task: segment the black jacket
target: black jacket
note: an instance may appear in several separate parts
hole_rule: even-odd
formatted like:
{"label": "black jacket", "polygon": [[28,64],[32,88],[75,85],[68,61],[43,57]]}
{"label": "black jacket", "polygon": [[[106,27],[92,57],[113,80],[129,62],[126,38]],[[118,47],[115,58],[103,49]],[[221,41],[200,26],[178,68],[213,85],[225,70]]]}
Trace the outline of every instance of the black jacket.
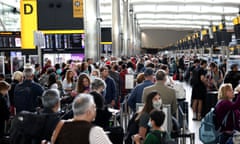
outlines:
{"label": "black jacket", "polygon": [[5,120],[8,120],[10,115],[9,109],[8,109],[6,100],[4,99],[2,94],[0,94],[0,137],[2,137],[4,133],[4,128]]}

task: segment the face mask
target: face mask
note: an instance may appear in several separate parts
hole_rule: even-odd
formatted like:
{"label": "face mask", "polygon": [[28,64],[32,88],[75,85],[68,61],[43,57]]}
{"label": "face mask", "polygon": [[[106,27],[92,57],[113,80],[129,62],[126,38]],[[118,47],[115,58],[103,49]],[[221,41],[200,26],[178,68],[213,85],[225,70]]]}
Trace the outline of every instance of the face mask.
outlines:
{"label": "face mask", "polygon": [[91,76],[91,80],[94,81],[96,77],[97,76]]}
{"label": "face mask", "polygon": [[161,108],[162,104],[162,100],[161,99],[157,101],[153,101],[153,106],[154,108],[159,110]]}
{"label": "face mask", "polygon": [[151,129],[152,128],[152,124],[150,120],[148,123],[148,125]]}

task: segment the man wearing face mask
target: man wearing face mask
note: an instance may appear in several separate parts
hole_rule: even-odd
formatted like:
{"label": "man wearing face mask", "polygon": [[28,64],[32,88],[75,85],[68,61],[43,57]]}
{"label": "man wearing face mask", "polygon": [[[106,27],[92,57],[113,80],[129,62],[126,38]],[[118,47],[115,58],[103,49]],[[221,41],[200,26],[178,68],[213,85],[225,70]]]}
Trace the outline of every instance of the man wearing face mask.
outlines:
{"label": "man wearing face mask", "polygon": [[[144,139],[144,144],[161,144],[172,141],[169,135],[162,127],[163,124],[165,119],[165,113],[163,111],[155,110],[150,113],[150,119],[148,123],[149,127],[151,128],[151,132],[148,133],[145,140]],[[140,144],[140,137],[136,136],[135,135],[134,139],[136,143],[136,144]]]}
{"label": "man wearing face mask", "polygon": [[142,102],[145,103],[146,103],[146,99],[148,94],[153,91],[158,91],[156,92],[160,93],[163,105],[164,104],[170,104],[171,106],[171,111],[172,115],[174,115],[176,114],[177,106],[177,101],[176,97],[175,90],[165,85],[166,79],[166,75],[165,71],[160,69],[156,73],[156,80],[157,80],[155,84],[151,86],[144,88],[142,98]]}

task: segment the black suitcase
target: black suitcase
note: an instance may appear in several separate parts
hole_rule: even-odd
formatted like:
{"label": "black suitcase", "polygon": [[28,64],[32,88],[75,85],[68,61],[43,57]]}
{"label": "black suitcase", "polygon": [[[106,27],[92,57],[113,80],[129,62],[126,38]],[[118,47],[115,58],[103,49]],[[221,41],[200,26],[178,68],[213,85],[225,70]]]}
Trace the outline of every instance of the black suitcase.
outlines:
{"label": "black suitcase", "polygon": [[0,144],[10,144],[10,137],[8,136],[3,136],[0,140]]}
{"label": "black suitcase", "polygon": [[119,126],[115,127],[112,127],[107,129],[106,131],[110,131],[109,132],[108,134],[109,138],[113,144],[123,144],[124,132],[123,128]]}

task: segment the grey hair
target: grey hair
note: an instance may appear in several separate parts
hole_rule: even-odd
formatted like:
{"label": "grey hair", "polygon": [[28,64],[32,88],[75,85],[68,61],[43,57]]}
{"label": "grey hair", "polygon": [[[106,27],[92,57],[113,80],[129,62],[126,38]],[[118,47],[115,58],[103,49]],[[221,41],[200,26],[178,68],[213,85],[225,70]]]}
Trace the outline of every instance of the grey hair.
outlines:
{"label": "grey hair", "polygon": [[163,70],[161,69],[157,71],[156,74],[156,80],[165,80],[166,78],[166,72]]}
{"label": "grey hair", "polygon": [[93,96],[89,94],[87,94],[81,93],[83,94],[79,94],[75,99],[73,102],[72,107],[74,115],[75,116],[82,115],[89,109],[92,104],[96,104],[94,102]]}
{"label": "grey hair", "polygon": [[60,95],[58,90],[56,89],[51,89],[44,91],[44,92],[42,96],[42,101],[44,109],[45,108],[50,108],[50,109],[54,108],[55,105],[59,102],[60,102]]}
{"label": "grey hair", "polygon": [[31,78],[33,74],[33,69],[31,68],[25,68],[23,72],[23,73],[26,79],[27,78]]}
{"label": "grey hair", "polygon": [[95,78],[91,85],[91,87],[93,90],[97,90],[101,87],[103,86],[105,90],[106,87],[106,84],[104,80],[103,82],[103,80],[99,78]]}

